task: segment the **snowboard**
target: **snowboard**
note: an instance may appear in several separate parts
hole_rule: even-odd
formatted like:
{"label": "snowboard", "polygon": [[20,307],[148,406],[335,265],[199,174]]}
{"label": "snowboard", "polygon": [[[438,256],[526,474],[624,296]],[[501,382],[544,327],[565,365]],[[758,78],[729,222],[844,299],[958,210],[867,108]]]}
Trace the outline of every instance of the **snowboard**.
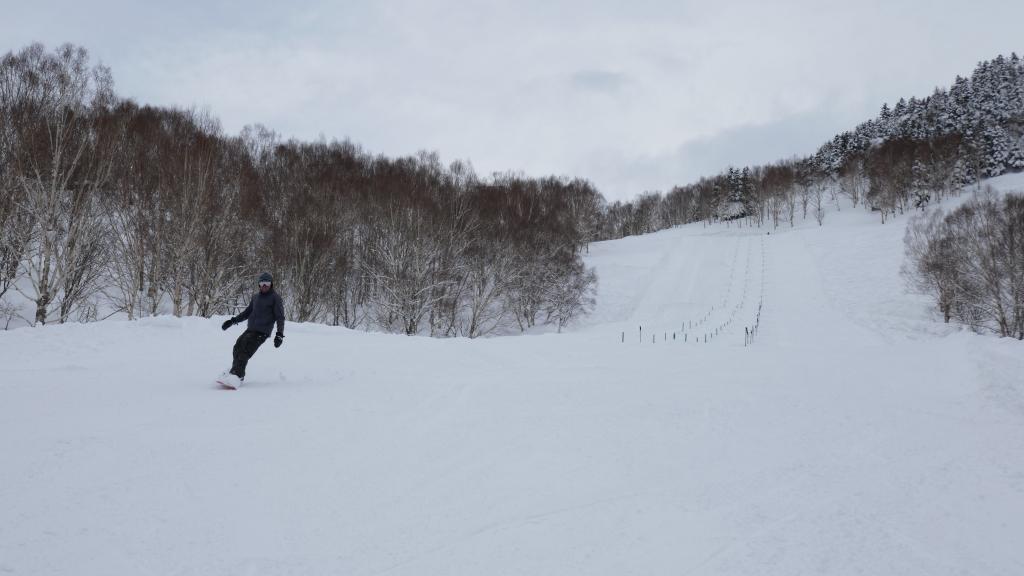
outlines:
{"label": "snowboard", "polygon": [[220,375],[216,380],[216,382],[222,389],[231,390],[236,390],[241,387],[242,381],[235,375],[225,372]]}

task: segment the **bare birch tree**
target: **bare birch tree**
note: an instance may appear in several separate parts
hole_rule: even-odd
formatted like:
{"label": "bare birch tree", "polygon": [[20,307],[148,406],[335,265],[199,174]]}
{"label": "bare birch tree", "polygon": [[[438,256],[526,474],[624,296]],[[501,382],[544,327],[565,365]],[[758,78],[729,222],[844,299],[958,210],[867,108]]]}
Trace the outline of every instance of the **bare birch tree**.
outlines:
{"label": "bare birch tree", "polygon": [[109,70],[101,66],[90,67],[87,51],[70,45],[63,45],[50,55],[39,43],[14,54],[7,54],[0,63],[5,84],[15,84],[4,90],[16,93],[19,103],[10,123],[18,143],[12,160],[31,228],[23,270],[30,286],[25,295],[35,303],[34,323],[45,324],[55,311],[64,322],[92,289],[101,263],[103,242],[98,236],[98,206],[95,195],[109,173],[109,158],[90,149],[96,145],[95,125],[100,113],[113,102],[112,82]]}
{"label": "bare birch tree", "polygon": [[[21,196],[22,190],[18,185],[13,170],[13,157],[17,145],[11,123],[12,107],[11,95],[6,92],[4,78],[0,76],[0,299],[6,294],[18,279],[21,269],[20,264],[29,237],[31,220],[24,208],[24,202]],[[0,72],[7,71],[0,67]]]}

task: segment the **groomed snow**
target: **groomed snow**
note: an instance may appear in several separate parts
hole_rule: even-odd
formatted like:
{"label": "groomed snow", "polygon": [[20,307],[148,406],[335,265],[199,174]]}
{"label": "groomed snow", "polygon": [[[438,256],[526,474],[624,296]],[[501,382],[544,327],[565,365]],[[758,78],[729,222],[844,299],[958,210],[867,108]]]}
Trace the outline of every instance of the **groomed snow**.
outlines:
{"label": "groomed snow", "polygon": [[[898,274],[906,216],[882,226],[874,215],[846,207],[819,226],[812,220],[776,231],[699,224],[592,246],[588,258],[601,277],[597,310],[567,333],[470,340],[431,340],[289,323],[283,348],[264,345],[250,364],[247,386],[238,392],[215,390],[211,379],[227,366],[238,328],[222,333],[219,319],[171,318],[20,329],[0,333],[0,575],[121,574],[571,575],[1022,574],[1024,566],[1024,346],[1020,341],[975,335],[937,320],[926,298],[907,294]],[[743,327],[752,323],[762,296],[764,304],[757,341],[744,348]],[[1002,189],[1024,189],[1024,177],[1015,174],[992,181]]]}

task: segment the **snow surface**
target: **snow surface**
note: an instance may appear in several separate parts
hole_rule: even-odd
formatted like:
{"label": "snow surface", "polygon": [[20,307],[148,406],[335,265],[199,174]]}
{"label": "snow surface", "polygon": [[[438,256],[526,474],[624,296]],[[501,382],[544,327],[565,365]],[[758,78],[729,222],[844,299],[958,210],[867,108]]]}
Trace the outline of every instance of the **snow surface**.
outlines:
{"label": "snow surface", "polygon": [[[793,575],[798,574],[1024,574],[1024,345],[1019,341],[974,335],[938,320],[925,297],[907,294],[899,277],[905,216],[881,226],[876,216],[848,208],[829,213],[822,228],[813,221],[775,231],[699,224],[592,246],[588,259],[601,276],[597,310],[568,333],[469,340],[433,340],[289,323],[283,348],[265,345],[251,361],[245,388],[237,392],[217,390],[212,379],[226,367],[238,329],[222,333],[219,319],[171,318],[18,329],[0,334],[0,575],[239,574],[454,575],[549,574]],[[743,327],[752,324],[763,293],[761,328],[754,345],[744,348]],[[1024,176],[1014,175],[992,181],[1002,188],[1024,189]]]}

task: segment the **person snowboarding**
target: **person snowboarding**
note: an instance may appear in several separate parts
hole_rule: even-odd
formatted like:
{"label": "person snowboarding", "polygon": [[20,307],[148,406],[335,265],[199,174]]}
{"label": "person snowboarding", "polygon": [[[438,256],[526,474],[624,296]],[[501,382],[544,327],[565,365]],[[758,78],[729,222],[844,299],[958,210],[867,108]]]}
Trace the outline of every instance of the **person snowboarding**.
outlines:
{"label": "person snowboarding", "polygon": [[247,329],[238,338],[233,349],[233,362],[230,371],[222,375],[218,382],[225,387],[235,389],[244,381],[246,365],[257,350],[269,337],[276,322],[277,329],[274,342],[275,349],[282,345],[284,337],[283,331],[285,318],[282,298],[273,290],[273,279],[270,273],[264,272],[258,278],[259,292],[253,295],[247,308],[239,314],[222,323],[222,331],[247,319]]}

